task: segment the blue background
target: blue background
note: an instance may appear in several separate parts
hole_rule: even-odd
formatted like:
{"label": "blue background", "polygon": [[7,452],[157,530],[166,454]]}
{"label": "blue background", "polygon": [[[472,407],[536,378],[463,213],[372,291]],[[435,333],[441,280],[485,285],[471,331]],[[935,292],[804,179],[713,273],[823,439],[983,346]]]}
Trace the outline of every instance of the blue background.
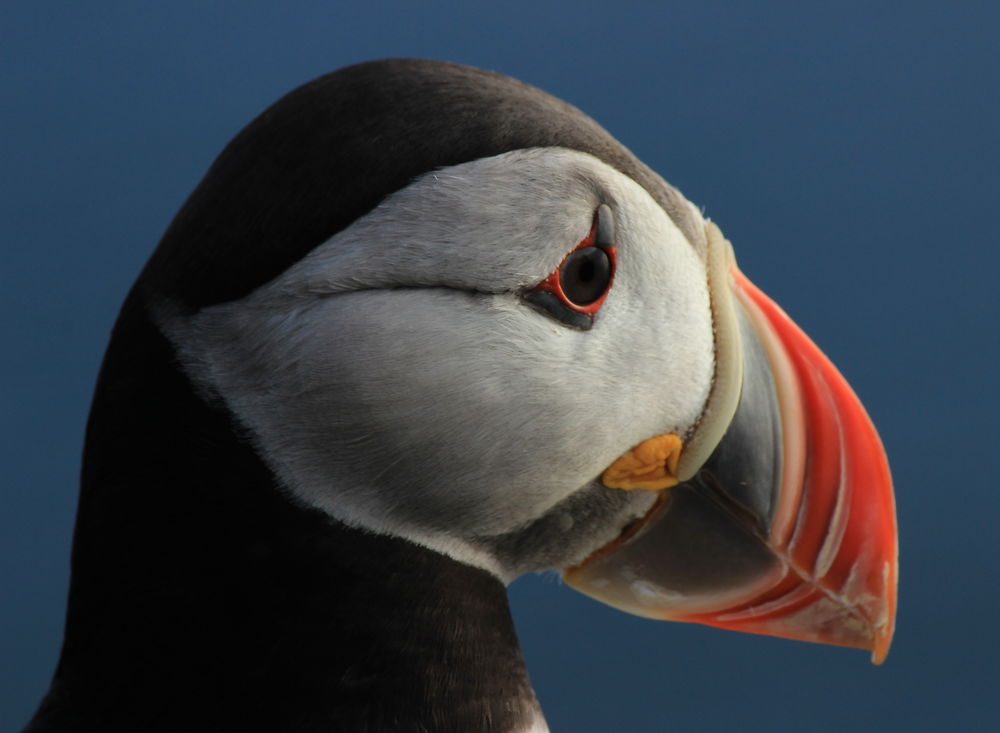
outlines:
{"label": "blue background", "polygon": [[392,55],[430,56],[491,68],[536,84],[587,111],[719,222],[737,250],[743,269],[790,312],[837,363],[865,401],[886,443],[895,471],[902,554],[898,633],[886,665],[873,668],[864,653],[632,618],[572,593],[550,577],[522,578],[510,591],[532,678],[554,731],[759,730],[995,730],[1000,706],[997,440],[998,380],[997,206],[1000,135],[1000,6],[990,2],[696,2],[536,2],[388,2],[346,7],[332,2],[4,3],[0,9],[0,329],[3,390],[0,505],[0,731],[15,730],[28,719],[48,683],[60,645],[83,426],[100,358],[122,297],[180,204],[229,137],[279,95],[316,75],[356,61]]}

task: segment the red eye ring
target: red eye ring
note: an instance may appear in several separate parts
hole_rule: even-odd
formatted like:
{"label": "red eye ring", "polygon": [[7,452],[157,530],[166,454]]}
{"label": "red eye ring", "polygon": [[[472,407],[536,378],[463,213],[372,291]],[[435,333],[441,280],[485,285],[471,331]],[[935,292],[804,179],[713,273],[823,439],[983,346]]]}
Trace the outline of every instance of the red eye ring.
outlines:
{"label": "red eye ring", "polygon": [[[612,287],[617,264],[617,249],[614,243],[614,223],[610,208],[602,204],[595,213],[591,228],[587,236],[570,252],[563,258],[558,267],[541,282],[525,295],[529,299],[559,317],[546,303],[566,309],[589,320],[599,311]],[[570,325],[581,326],[581,320],[578,315]],[[571,278],[584,278],[583,282],[563,282]],[[588,254],[580,256],[581,252],[586,250]]]}
{"label": "red eye ring", "polygon": [[[598,312],[606,299],[613,282],[616,260],[616,249],[613,245],[606,247],[600,247],[584,242],[565,256],[558,268],[537,286],[534,291],[547,291],[556,296],[562,305],[576,312],[592,316]],[[595,298],[573,298],[567,291],[565,280],[567,272],[574,264],[574,255],[589,250],[595,250],[605,256],[606,282],[598,281],[601,293]],[[594,266],[587,262],[582,267],[592,269]],[[573,271],[579,271],[581,267],[573,267]]]}

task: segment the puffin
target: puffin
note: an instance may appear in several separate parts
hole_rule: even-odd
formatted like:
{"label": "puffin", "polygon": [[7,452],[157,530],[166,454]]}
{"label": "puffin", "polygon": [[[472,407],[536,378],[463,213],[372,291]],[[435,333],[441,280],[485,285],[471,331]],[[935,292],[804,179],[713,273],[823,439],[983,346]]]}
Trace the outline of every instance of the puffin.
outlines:
{"label": "puffin", "polygon": [[494,72],[433,60],[389,59],[352,65],[302,85],[265,110],[226,146],[175,217],[123,303],[100,370],[86,433],[64,643],[50,689],[25,731],[349,731],[537,733],[548,729],[525,667],[506,597],[506,585],[525,573],[556,570],[570,587],[631,614],[871,650],[875,663],[885,658],[893,632],[897,577],[897,541],[891,475],[878,433],[846,380],[797,325],[738,269],[732,247],[718,225],[584,113],[532,86]]}

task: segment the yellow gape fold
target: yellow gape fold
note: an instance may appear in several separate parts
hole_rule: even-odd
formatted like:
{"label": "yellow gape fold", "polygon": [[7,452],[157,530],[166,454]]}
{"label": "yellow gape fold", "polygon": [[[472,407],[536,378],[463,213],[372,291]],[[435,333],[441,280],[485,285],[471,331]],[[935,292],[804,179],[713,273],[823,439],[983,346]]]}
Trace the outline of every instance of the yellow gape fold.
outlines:
{"label": "yellow gape fold", "polygon": [[604,485],[610,488],[629,490],[640,489],[656,491],[672,487],[679,482],[677,471],[683,445],[681,438],[674,433],[655,436],[644,441],[619,458],[606,469],[601,480]]}

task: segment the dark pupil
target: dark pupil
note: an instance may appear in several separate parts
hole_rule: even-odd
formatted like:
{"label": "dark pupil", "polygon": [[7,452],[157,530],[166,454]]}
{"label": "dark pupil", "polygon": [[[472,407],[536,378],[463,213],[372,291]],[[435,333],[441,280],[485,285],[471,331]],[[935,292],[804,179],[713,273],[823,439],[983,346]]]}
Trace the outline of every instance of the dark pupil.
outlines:
{"label": "dark pupil", "polygon": [[571,253],[560,268],[560,283],[566,297],[575,305],[582,306],[593,302],[603,295],[610,281],[611,268],[610,259],[605,250],[595,246],[589,246]]}

